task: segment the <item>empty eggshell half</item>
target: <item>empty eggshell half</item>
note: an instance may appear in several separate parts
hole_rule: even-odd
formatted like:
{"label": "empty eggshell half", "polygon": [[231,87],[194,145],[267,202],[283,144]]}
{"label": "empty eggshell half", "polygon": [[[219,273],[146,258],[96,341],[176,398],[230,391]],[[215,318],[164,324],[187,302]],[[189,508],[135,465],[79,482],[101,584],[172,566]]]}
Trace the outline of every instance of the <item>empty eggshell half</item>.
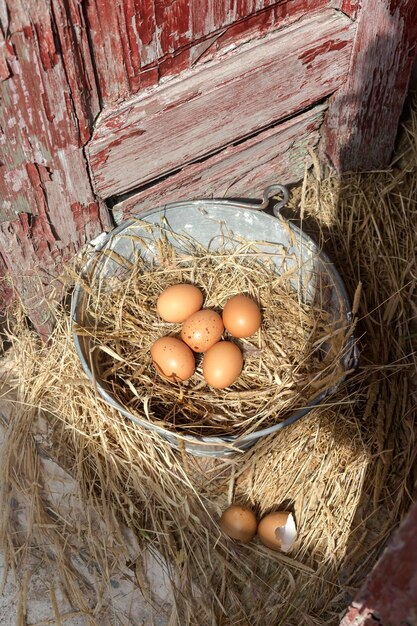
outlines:
{"label": "empty eggshell half", "polygon": [[261,542],[270,549],[284,552],[288,552],[291,548],[296,538],[296,528],[293,515],[289,512],[273,512],[265,516],[260,522],[258,526],[258,535]]}

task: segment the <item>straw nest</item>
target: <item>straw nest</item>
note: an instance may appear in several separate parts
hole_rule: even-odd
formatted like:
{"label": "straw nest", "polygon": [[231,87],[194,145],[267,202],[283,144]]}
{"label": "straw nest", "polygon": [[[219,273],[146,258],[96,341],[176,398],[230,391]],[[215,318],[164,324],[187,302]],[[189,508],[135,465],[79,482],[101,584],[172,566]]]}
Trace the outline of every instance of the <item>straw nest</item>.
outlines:
{"label": "straw nest", "polygon": [[[242,454],[226,460],[203,460],[175,452],[153,433],[143,431],[108,407],[97,395],[82,371],[72,344],[68,312],[52,304],[58,322],[48,345],[42,345],[28,326],[22,311],[17,311],[11,336],[14,365],[8,378],[16,398],[1,457],[3,482],[0,533],[8,561],[26,586],[28,556],[34,556],[48,567],[52,600],[54,586],[59,585],[72,605],[93,623],[136,623],[135,613],[125,622],[106,596],[115,571],[122,571],[138,584],[158,615],[172,626],[239,625],[335,625],[391,533],[415,496],[416,425],[416,328],[415,289],[416,283],[417,107],[413,106],[401,138],[396,159],[389,171],[339,178],[316,167],[293,193],[293,204],[299,211],[304,227],[312,226],[343,274],[352,300],[359,280],[362,284],[362,298],[357,300],[362,358],[359,373],[349,379],[327,405]],[[294,510],[299,538],[288,556],[271,552],[256,541],[244,547],[221,535],[218,524],[220,511],[231,501],[250,504],[258,514],[282,506]],[[59,461],[75,479],[80,491],[73,496],[80,503],[76,510],[64,509],[64,499],[51,501],[47,483],[43,480],[42,463],[46,453]],[[172,587],[172,602],[158,607],[154,589],[149,587],[143,562],[149,550],[165,562]],[[55,622],[61,623],[55,600]],[[80,574],[80,554],[86,567]],[[26,610],[22,592],[21,615]]]}
{"label": "straw nest", "polygon": [[[292,411],[302,407],[327,388],[335,386],[346,373],[341,360],[347,351],[347,339],[351,331],[343,311],[326,311],[333,286],[323,267],[316,269],[317,277],[308,268],[303,271],[303,259],[291,255],[289,264],[281,246],[245,240],[232,233],[222,234],[209,250],[193,238],[172,232],[166,219],[157,225],[137,220],[147,237],[135,237],[130,230],[123,234],[124,239],[140,240],[132,260],[124,259],[107,247],[93,257],[93,269],[84,277],[84,289],[90,294],[84,309],[88,326],[76,326],[75,333],[89,337],[91,358],[99,372],[97,377],[134,416],[188,435],[205,435],[242,434],[283,421]],[[244,356],[244,368],[238,380],[226,390],[216,390],[207,385],[202,374],[203,355],[196,355],[196,373],[185,383],[169,381],[157,374],[151,363],[150,350],[155,340],[166,335],[180,336],[181,325],[165,323],[157,314],[156,301],[166,287],[184,282],[197,285],[204,293],[204,307],[221,312],[228,299],[240,293],[248,294],[261,306],[262,326],[254,336],[239,340],[225,333],[225,339],[237,343]],[[117,277],[106,276],[106,263],[115,257]],[[310,295],[300,282],[308,283],[311,275]]]}

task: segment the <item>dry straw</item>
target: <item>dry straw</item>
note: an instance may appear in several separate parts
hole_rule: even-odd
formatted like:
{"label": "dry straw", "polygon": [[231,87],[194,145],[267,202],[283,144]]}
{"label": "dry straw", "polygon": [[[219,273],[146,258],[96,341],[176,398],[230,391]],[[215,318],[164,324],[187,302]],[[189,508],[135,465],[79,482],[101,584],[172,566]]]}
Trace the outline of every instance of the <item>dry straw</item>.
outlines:
{"label": "dry straw", "polygon": [[[347,321],[340,323],[341,313],[326,311],[324,302],[331,287],[327,286],[309,303],[303,301],[297,278],[302,269],[302,262],[287,264],[284,253],[277,254],[277,247],[260,242],[247,241],[234,235],[222,235],[220,242],[209,251],[193,238],[171,233],[167,223],[145,225],[149,239],[141,239],[132,262],[124,261],[128,266],[127,275],[111,279],[102,271],[91,271],[85,276],[84,286],[90,295],[86,304],[88,326],[77,326],[76,332],[89,337],[91,358],[98,364],[100,381],[108,386],[118,401],[136,417],[158,423],[167,429],[189,435],[239,435],[280,422],[325,389],[338,383],[345,373],[342,360],[349,331]],[[196,371],[189,381],[182,383],[164,380],[153,368],[150,357],[151,346],[159,338],[166,335],[180,336],[181,325],[165,323],[157,314],[156,305],[159,296],[166,287],[184,282],[196,284],[205,296],[204,307],[221,312],[229,298],[240,293],[248,294],[261,306],[263,324],[256,334],[246,339],[236,339],[225,332],[225,338],[236,343],[244,354],[244,368],[238,380],[226,390],[216,390],[207,385],[202,374],[203,355],[196,355]],[[94,267],[102,269],[112,251],[106,248],[94,258]],[[325,284],[325,276],[322,269],[322,276],[311,280]]]}
{"label": "dry straw", "polygon": [[[148,549],[166,560],[174,598],[172,606],[159,607],[170,626],[240,625],[335,625],[400,518],[405,514],[415,493],[416,427],[416,330],[415,289],[416,281],[417,113],[413,102],[392,168],[387,171],[339,178],[325,171],[308,174],[302,192],[294,190],[293,205],[301,209],[305,226],[313,226],[343,275],[353,301],[358,282],[362,282],[362,297],[357,301],[362,358],[360,369],[327,405],[246,452],[229,460],[203,460],[175,452],[153,434],[139,429],[100,401],[82,372],[72,344],[67,313],[53,304],[58,323],[49,345],[42,345],[27,325],[20,310],[11,338],[15,367],[9,376],[16,398],[1,459],[3,477],[1,539],[9,563],[20,573],[32,555],[48,565],[52,585],[60,585],[74,607],[94,623],[135,623],[135,614],[126,622],[106,602],[111,576],[129,562],[130,572],[150,601],[155,601],[154,591],[148,587],[142,557]],[[217,525],[220,511],[232,500],[250,504],[259,515],[280,506],[290,507],[295,513],[299,536],[291,554],[274,553],[255,542],[244,547],[222,536]],[[51,506],[42,475],[44,449],[72,474],[78,486],[78,507],[64,512],[60,500]],[[95,576],[95,584],[79,574],[75,557],[81,554]],[[137,541],[134,554],[126,538],[128,527]],[[16,501],[27,516],[23,522]]]}

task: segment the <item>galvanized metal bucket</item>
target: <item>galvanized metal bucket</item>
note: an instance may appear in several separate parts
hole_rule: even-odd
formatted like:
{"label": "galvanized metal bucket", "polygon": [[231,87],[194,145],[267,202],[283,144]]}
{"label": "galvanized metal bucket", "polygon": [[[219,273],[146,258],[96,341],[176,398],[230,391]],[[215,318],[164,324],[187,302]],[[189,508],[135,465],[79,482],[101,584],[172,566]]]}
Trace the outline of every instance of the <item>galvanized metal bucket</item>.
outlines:
{"label": "galvanized metal bucket", "polygon": [[[92,256],[83,269],[84,275],[94,271],[96,277],[108,279],[126,271],[119,259],[133,260],[136,246],[140,246],[140,237],[150,237],[146,224],[159,225],[163,220],[168,223],[172,233],[190,236],[205,246],[213,249],[216,239],[220,239],[225,230],[255,242],[265,242],[265,250],[271,255],[271,244],[275,245],[274,264],[278,273],[295,266],[297,270],[296,289],[301,290],[305,300],[312,302],[318,295],[332,316],[335,328],[343,327],[348,329],[352,322],[351,306],[344,285],[334,265],[315,243],[296,226],[282,217],[280,211],[288,199],[288,190],[279,184],[266,188],[262,203],[227,200],[200,200],[170,203],[140,216],[140,220],[128,220],[106,235],[95,245]],[[174,448],[184,447],[191,454],[217,457],[228,456],[248,448],[263,437],[275,433],[298,420],[324,401],[338,386],[327,389],[312,399],[306,406],[299,409],[277,424],[242,436],[189,436],[169,431],[157,424],[133,415],[115,397],[108,386],[100,380],[100,372],[91,357],[91,338],[74,334],[74,343],[84,370],[103,399],[123,415],[141,427],[157,432]],[[88,324],[88,308],[89,296],[79,283],[73,293],[71,314],[74,322],[81,326]],[[350,336],[341,362],[345,372],[357,366],[358,355],[354,337]],[[261,211],[269,205],[269,198],[278,193],[283,194],[283,200],[274,206],[274,217]],[[98,253],[105,249],[113,251],[112,256],[106,255],[106,262],[97,261]],[[179,247],[178,238],[172,238],[173,245]]]}

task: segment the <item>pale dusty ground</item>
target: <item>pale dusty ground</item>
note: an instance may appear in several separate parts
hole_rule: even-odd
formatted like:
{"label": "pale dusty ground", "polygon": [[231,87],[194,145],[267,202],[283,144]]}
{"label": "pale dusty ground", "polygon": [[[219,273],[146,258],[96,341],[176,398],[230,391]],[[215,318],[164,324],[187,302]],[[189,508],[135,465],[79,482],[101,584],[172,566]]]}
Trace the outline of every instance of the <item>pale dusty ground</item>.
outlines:
{"label": "pale dusty ground", "polygon": [[[120,589],[115,588],[113,600],[113,610],[109,610],[105,620],[101,622],[102,626],[165,626],[167,622],[165,617],[154,615],[147,606],[139,591],[131,586],[127,588],[123,584]],[[46,573],[44,567],[38,567],[29,584],[26,622],[27,626],[55,626],[57,623],[48,589],[45,583]],[[18,613],[18,592],[10,574],[3,593],[0,597],[0,626],[15,626]],[[55,590],[60,617],[63,626],[89,626],[89,619],[73,611],[57,588]],[[0,552],[0,580],[2,580],[4,572],[4,561],[3,556]],[[18,626],[22,626],[21,622]]]}
{"label": "pale dusty ground", "polygon": [[[135,582],[132,570],[126,568],[111,575],[111,596],[106,599],[110,607],[99,621],[101,626],[166,626],[167,618],[156,614],[145,600]],[[35,561],[30,565],[33,572],[28,589],[28,600],[25,626],[53,626],[58,623],[55,616],[45,568]],[[52,503],[60,511],[71,511],[73,506],[79,505],[77,494],[77,485],[73,479],[51,459],[43,458],[42,462],[44,484],[48,484]],[[144,571],[150,592],[156,602],[168,609],[172,602],[172,598],[168,578],[160,565],[151,555],[147,553]],[[15,626],[18,613],[18,591],[10,573],[8,577],[2,595],[1,588],[5,567],[3,555],[0,551],[0,626]],[[54,585],[61,622],[63,626],[85,626],[89,623],[87,618],[74,612],[59,590],[59,585]],[[10,415],[10,402],[4,396],[4,386],[2,389],[2,367],[5,363],[0,358],[0,456],[4,435],[4,426]],[[75,557],[76,566],[86,578],[91,578],[90,584],[94,584],[94,577],[89,576],[82,558]],[[132,554],[138,554],[134,537],[126,530],[132,549]],[[17,626],[23,626],[21,621]]]}
{"label": "pale dusty ground", "polygon": [[[54,626],[56,622],[52,605],[47,589],[44,583],[45,575],[45,570],[41,567],[33,577],[29,586],[29,601],[27,607],[27,624],[31,626],[41,622],[42,626]],[[18,610],[18,603],[17,590],[12,580],[12,576],[9,576],[3,593],[0,597],[0,626],[15,626]],[[88,621],[85,617],[74,614],[71,618],[71,609],[62,597],[57,590],[57,599],[59,604],[62,622],[67,626],[87,626]],[[3,556],[0,552],[0,579],[3,579],[4,567],[4,561]]]}

